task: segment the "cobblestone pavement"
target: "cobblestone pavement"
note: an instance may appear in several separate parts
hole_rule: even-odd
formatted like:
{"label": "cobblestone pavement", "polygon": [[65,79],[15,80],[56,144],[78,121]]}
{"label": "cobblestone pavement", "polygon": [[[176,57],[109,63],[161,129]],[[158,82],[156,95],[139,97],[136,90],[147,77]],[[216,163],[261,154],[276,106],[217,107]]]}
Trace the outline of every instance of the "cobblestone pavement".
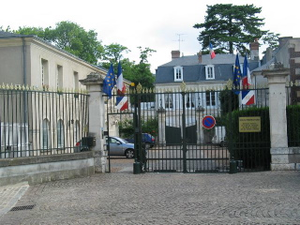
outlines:
{"label": "cobblestone pavement", "polygon": [[230,174],[226,173],[210,174],[155,173],[139,174],[132,174],[132,161],[128,166],[123,168],[119,167],[110,174],[98,174],[88,177],[52,182],[31,186],[15,206],[34,206],[33,209],[10,211],[0,217],[0,225],[11,224],[15,225],[22,224],[121,224],[243,224],[300,224],[300,172],[263,172]]}

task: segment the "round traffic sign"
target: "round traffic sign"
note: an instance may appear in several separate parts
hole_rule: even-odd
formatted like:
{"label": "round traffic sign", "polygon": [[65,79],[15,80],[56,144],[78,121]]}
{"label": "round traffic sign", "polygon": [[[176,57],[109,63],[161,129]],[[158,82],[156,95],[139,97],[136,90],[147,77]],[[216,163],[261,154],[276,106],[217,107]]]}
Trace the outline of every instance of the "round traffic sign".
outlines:
{"label": "round traffic sign", "polygon": [[202,123],[203,127],[207,129],[211,129],[216,125],[216,121],[214,117],[210,115],[205,116],[202,120]]}

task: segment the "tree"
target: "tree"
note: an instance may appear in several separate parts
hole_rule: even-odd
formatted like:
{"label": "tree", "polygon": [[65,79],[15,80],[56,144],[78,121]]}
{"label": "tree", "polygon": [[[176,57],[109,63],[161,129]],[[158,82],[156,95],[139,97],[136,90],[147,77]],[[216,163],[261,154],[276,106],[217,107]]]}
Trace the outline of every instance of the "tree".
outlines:
{"label": "tree", "polygon": [[53,44],[59,48],[64,50],[92,64],[96,64],[103,54],[104,50],[101,42],[97,40],[97,33],[92,30],[86,31],[81,27],[77,24],[72,22],[66,21],[61,22],[57,23],[55,28],[48,27],[44,29],[39,27],[19,27],[19,29],[13,32],[15,33],[27,35],[35,35]]}
{"label": "tree", "polygon": [[136,85],[140,83],[144,88],[153,88],[154,84],[155,78],[151,72],[150,68],[150,64],[146,63],[148,62],[148,57],[151,56],[151,53],[156,51],[147,47],[144,50],[142,47],[138,47],[140,50],[140,60],[139,64],[135,64],[131,66],[130,73],[125,74],[125,70],[124,73],[124,77],[130,80],[136,84]]}
{"label": "tree", "polygon": [[119,61],[124,57],[123,54],[124,52],[127,53],[131,51],[126,47],[120,44],[114,43],[113,44],[107,45],[104,46],[104,50],[102,58],[103,60],[103,62],[101,62],[101,66],[108,69],[111,63],[117,67]]}
{"label": "tree", "polygon": [[268,31],[261,30],[260,27],[264,25],[264,19],[255,15],[261,13],[261,7],[256,7],[252,4],[248,5],[217,4],[208,6],[207,7],[207,14],[205,17],[205,23],[195,24],[193,28],[201,29],[198,39],[204,49],[208,48],[210,41],[214,47],[215,52],[220,53],[233,53],[235,47],[240,53],[244,54],[248,51],[245,45],[253,42],[255,38],[260,38],[268,33]]}

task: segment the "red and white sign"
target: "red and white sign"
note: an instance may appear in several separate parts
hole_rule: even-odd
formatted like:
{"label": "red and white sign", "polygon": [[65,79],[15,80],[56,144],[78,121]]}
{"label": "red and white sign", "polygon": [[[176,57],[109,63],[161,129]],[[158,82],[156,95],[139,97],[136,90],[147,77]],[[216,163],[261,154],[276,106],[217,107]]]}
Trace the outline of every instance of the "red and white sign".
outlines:
{"label": "red and white sign", "polygon": [[203,127],[207,129],[211,129],[216,125],[216,121],[214,117],[210,115],[205,116],[202,120],[202,123]]}

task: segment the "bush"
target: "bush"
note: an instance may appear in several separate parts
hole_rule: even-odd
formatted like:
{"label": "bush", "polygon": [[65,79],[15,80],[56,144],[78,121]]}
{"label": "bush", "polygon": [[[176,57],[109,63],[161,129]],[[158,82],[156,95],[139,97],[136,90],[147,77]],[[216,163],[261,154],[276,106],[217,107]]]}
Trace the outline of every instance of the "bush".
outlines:
{"label": "bush", "polygon": [[[260,108],[252,107],[241,111],[237,110],[231,113],[227,114],[226,119],[226,138],[227,136],[229,150],[232,158],[236,160],[242,160],[245,169],[252,169],[265,170],[270,169],[270,133],[269,112],[269,108]],[[239,117],[250,117],[253,116],[259,116],[261,119],[261,132],[239,132]]]}

